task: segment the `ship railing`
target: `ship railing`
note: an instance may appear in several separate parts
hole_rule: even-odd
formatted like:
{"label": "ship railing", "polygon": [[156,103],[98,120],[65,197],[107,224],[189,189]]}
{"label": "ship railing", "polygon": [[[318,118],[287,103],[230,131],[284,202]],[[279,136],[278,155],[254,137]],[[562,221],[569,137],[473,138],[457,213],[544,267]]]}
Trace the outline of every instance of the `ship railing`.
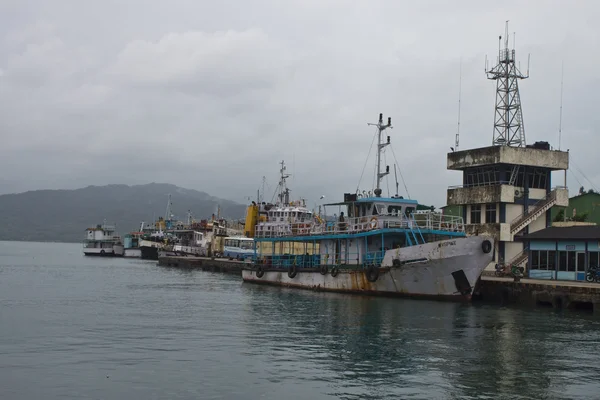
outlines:
{"label": "ship railing", "polygon": [[426,212],[415,212],[413,215],[413,221],[416,226],[414,227],[423,230],[435,230],[440,231],[461,232],[465,231],[463,219],[459,216],[447,215],[435,212],[428,211]]}
{"label": "ship railing", "polygon": [[269,268],[275,268],[288,269],[294,266],[298,268],[317,268],[326,265],[330,267],[336,266],[346,268],[361,269],[370,265],[381,265],[387,249],[380,251],[373,251],[361,254],[357,252],[328,252],[324,254],[292,254],[288,253],[280,254],[271,254],[261,253],[257,254],[257,263],[262,264]]}
{"label": "ship railing", "polygon": [[370,230],[379,228],[380,221],[376,218],[370,217],[356,217],[354,218],[345,218],[341,221],[327,221],[323,223],[313,225],[310,232],[311,235],[332,234],[343,234],[364,232]]}
{"label": "ship railing", "polygon": [[313,223],[307,222],[299,223],[265,224],[255,231],[255,238],[272,238],[296,236],[348,234],[359,233],[382,228],[391,229],[432,230],[458,232],[464,232],[464,225],[462,217],[449,215],[428,211],[426,212],[416,212],[410,215],[388,215],[348,218],[343,221],[328,221],[321,223]]}

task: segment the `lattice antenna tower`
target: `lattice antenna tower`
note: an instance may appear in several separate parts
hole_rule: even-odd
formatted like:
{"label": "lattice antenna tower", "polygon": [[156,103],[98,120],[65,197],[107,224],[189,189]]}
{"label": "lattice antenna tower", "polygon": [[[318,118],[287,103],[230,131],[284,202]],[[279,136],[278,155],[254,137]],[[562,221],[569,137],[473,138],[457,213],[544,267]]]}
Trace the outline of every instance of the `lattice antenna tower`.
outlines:
{"label": "lattice antenna tower", "polygon": [[493,145],[501,145],[519,147],[525,147],[526,143],[522,109],[518,85],[518,80],[529,78],[529,66],[530,56],[528,56],[528,61],[527,74],[522,74],[517,66],[515,61],[514,34],[513,35],[513,48],[509,49],[508,21],[506,21],[505,35],[504,40],[504,48],[502,48],[502,36],[499,36],[499,50],[497,62],[495,66],[489,69],[486,56],[485,71],[488,79],[496,81],[497,86],[494,118]]}

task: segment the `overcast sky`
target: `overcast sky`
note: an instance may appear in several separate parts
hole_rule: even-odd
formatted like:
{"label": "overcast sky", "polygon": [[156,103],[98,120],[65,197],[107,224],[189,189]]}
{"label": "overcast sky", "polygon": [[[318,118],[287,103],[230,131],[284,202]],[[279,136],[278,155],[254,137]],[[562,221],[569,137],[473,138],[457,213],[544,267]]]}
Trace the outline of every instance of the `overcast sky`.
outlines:
{"label": "overcast sky", "polygon": [[[561,65],[564,61],[563,132],[562,149],[569,148],[577,169],[568,175],[572,194],[585,182],[582,173],[599,186],[600,113],[598,63],[600,2],[594,1],[463,1],[229,0],[98,0],[1,0],[0,7],[0,194],[39,189],[73,188],[114,183],[136,184],[166,182],[242,202],[257,191],[265,175],[272,191],[277,183],[278,161],[287,160],[292,192],[313,202],[322,194],[331,202],[356,189],[374,133],[366,122],[376,122],[379,112],[391,117],[395,129],[388,131],[411,197],[438,206],[445,204],[447,186],[460,183],[460,172],[446,171],[446,157],[457,130],[459,67],[462,61],[461,149],[491,145],[495,84],[484,76],[485,55],[494,61],[505,21],[510,19],[509,30],[516,33],[516,51],[524,71],[531,52],[531,78],[520,82],[527,142],[546,140],[558,148]],[[372,152],[360,189],[372,189],[374,160]],[[390,149],[385,158],[393,171],[394,158]],[[394,193],[393,172],[388,189]],[[399,194],[406,195],[401,181]]]}

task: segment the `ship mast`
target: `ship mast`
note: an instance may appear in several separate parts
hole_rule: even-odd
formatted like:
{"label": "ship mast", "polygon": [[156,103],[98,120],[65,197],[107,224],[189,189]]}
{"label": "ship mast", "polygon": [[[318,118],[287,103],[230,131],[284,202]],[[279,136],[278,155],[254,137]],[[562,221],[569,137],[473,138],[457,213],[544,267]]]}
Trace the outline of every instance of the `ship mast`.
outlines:
{"label": "ship mast", "polygon": [[172,211],[171,207],[172,205],[171,198],[171,194],[168,194],[168,199],[166,211],[165,217],[165,221],[170,220],[172,216]]}
{"label": "ship mast", "polygon": [[379,120],[377,124],[371,123],[367,124],[371,126],[376,126],[378,130],[377,153],[377,163],[376,167],[377,171],[376,186],[374,193],[376,197],[381,197],[382,190],[381,190],[380,186],[382,178],[388,174],[389,174],[389,166],[386,166],[386,171],[381,173],[381,155],[382,149],[390,144],[390,136],[387,136],[387,142],[383,143],[381,141],[382,132],[388,128],[392,128],[391,121],[391,117],[388,117],[387,124],[383,124],[383,115],[381,112],[379,115]]}
{"label": "ship mast", "polygon": [[278,198],[279,196],[279,201],[282,206],[289,204],[289,194],[290,190],[286,187],[286,179],[290,177],[290,175],[285,173],[286,167],[283,159],[280,163],[281,167],[280,170],[279,193]]}

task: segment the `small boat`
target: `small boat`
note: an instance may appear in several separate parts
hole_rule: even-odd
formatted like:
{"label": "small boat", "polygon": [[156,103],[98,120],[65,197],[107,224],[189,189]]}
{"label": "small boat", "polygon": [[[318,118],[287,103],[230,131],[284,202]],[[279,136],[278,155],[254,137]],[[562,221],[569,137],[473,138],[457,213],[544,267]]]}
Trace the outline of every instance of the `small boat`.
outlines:
{"label": "small boat", "polygon": [[94,228],[90,228],[86,229],[86,234],[83,243],[83,253],[87,256],[124,256],[124,247],[120,236],[115,233],[115,226],[107,225],[105,221],[103,225],[98,225]]}
{"label": "small boat", "polygon": [[343,201],[324,205],[337,208],[339,213],[332,216],[316,214],[307,208],[304,201],[290,201],[286,183],[285,164],[281,162],[278,203],[274,204],[254,203],[248,207],[246,235],[254,238],[255,246],[254,262],[242,269],[243,282],[267,284],[307,289],[376,295],[392,295],[434,299],[469,301],[475,285],[484,269],[492,261],[494,240],[491,236],[466,236],[462,217],[449,216],[429,210],[418,211],[419,202],[397,195],[382,198],[381,179],[389,173],[389,166],[381,170],[381,150],[391,143],[388,135],[387,142],[381,142],[382,131],[391,126],[391,118],[384,124],[380,113],[378,127],[376,186],[374,190],[344,194]]}
{"label": "small boat", "polygon": [[140,239],[144,232],[132,232],[125,235],[123,239],[124,249],[124,257],[131,258],[141,258]]}
{"label": "small boat", "polygon": [[148,260],[158,260],[159,250],[162,250],[166,245],[167,236],[162,232],[154,232],[149,234],[145,234],[140,238],[139,242],[139,246],[141,254],[141,259]]}

